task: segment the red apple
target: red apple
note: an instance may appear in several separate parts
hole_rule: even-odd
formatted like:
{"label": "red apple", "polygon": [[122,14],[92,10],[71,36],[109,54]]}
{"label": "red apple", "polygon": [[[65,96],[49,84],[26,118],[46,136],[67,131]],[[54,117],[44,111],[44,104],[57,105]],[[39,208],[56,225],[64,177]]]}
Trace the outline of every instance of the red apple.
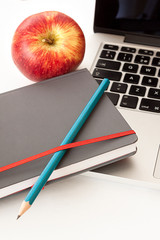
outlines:
{"label": "red apple", "polygon": [[36,14],[35,14],[25,19],[18,27],[15,32],[12,43],[12,57],[14,62],[21,72],[28,78],[34,81],[40,81],[54,77],[60,75],[67,73],[76,69],[83,59],[85,51],[85,40],[84,35],[81,29],[77,23],[73,19],[66,15],[60,12],[54,11],[48,11]]}

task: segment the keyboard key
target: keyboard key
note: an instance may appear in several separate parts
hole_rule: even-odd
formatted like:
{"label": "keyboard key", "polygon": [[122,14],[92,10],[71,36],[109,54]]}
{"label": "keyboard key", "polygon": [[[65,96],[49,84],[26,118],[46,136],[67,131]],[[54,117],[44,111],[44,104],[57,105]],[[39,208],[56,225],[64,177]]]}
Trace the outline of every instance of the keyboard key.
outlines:
{"label": "keyboard key", "polygon": [[109,69],[115,70],[119,70],[121,63],[119,62],[112,61],[101,59],[99,59],[96,66],[97,67]]}
{"label": "keyboard key", "polygon": [[106,92],[107,95],[110,99],[114,105],[117,105],[119,98],[119,94],[114,93]]}
{"label": "keyboard key", "polygon": [[137,55],[134,62],[136,63],[145,64],[149,64],[150,58],[151,57],[141,55]]}
{"label": "keyboard key", "polygon": [[122,74],[121,72],[118,72],[106,70],[97,68],[95,68],[93,73],[93,77],[98,78],[103,78],[101,79],[106,78],[110,79],[108,80],[120,81]]}
{"label": "keyboard key", "polygon": [[119,48],[119,47],[115,45],[106,44],[102,47],[105,49],[118,50]]}
{"label": "keyboard key", "polygon": [[158,57],[160,57],[160,52],[157,52],[156,55]]}
{"label": "keyboard key", "polygon": [[160,89],[152,88],[150,88],[148,93],[148,97],[158,99],[160,99]]}
{"label": "keyboard key", "polygon": [[130,89],[129,94],[139,96],[144,96],[146,91],[146,88],[144,87],[133,85],[132,85]]}
{"label": "keyboard key", "polygon": [[158,66],[159,68],[160,64],[160,58],[153,58],[152,65],[154,66]]}
{"label": "keyboard key", "polygon": [[117,59],[121,61],[131,62],[133,55],[131,54],[123,53],[119,53]]}
{"label": "keyboard key", "polygon": [[144,49],[140,49],[138,53],[140,54],[149,55],[151,56],[155,53],[153,51]]}
{"label": "keyboard key", "polygon": [[136,49],[135,48],[127,47],[123,47],[122,46],[121,51],[125,52],[129,52],[134,53],[136,52]]}
{"label": "keyboard key", "polygon": [[150,77],[144,76],[142,80],[142,85],[150,86],[155,87],[156,87],[158,82],[158,78],[152,77]]}
{"label": "keyboard key", "polygon": [[109,90],[114,92],[125,93],[126,91],[128,86],[127,85],[127,84],[120,83],[114,82],[113,81],[111,89]]}
{"label": "keyboard key", "polygon": [[154,76],[156,71],[156,68],[154,67],[142,66],[141,69],[140,73],[146,75]]}
{"label": "keyboard key", "polygon": [[141,100],[140,109],[140,110],[149,111],[153,112],[160,113],[160,101],[154,100],[144,98]]}
{"label": "keyboard key", "polygon": [[95,79],[98,84],[100,85],[102,81],[101,79]]}
{"label": "keyboard key", "polygon": [[135,97],[124,95],[121,101],[120,106],[128,108],[131,108],[135,109],[137,105],[138,101],[138,97]]}
{"label": "keyboard key", "polygon": [[138,65],[136,64],[131,64],[125,63],[122,70],[126,72],[129,72],[136,73],[138,69]]}
{"label": "keyboard key", "polygon": [[110,59],[114,59],[116,53],[113,51],[106,50],[108,51],[105,50],[104,49],[101,53],[100,57],[103,58]]}
{"label": "keyboard key", "polygon": [[127,83],[138,84],[140,76],[135,74],[130,74],[126,73],[123,81]]}

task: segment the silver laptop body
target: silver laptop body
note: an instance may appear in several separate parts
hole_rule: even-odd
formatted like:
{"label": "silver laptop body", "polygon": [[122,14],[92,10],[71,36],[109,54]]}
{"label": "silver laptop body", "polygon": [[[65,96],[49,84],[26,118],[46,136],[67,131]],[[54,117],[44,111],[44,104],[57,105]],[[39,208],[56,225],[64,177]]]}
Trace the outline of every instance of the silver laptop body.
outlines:
{"label": "silver laptop body", "polygon": [[[121,113],[138,135],[137,152],[134,156],[108,166],[97,169],[96,172],[114,175],[126,179],[137,180],[144,183],[153,183],[155,187],[160,187],[160,66],[160,19],[158,15],[160,8],[160,1],[152,0],[145,1],[131,0],[130,1],[124,0],[97,0],[95,5],[94,28],[94,34],[89,39],[88,44],[87,57],[91,63],[90,70],[96,81],[100,82],[104,77],[108,77],[111,81],[107,94]],[[94,59],[92,63],[91,59]]]}

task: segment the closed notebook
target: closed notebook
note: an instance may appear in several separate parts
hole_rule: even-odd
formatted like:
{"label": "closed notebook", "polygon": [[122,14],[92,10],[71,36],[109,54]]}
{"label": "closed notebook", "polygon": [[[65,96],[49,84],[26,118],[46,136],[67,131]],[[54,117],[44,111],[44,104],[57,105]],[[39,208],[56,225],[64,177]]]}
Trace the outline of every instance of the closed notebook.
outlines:
{"label": "closed notebook", "polygon": [[[0,95],[0,168],[26,158],[45,151],[60,145],[60,144],[91,97],[99,85],[93,78],[87,69],[83,69],[71,73],[11,91]],[[67,152],[51,176],[49,180],[57,179],[91,169],[93,169],[118,160],[131,155],[136,152],[135,142],[138,140],[136,134],[126,136],[96,143],[67,150]],[[78,134],[75,141],[79,141],[98,137],[110,134],[131,130],[130,127],[109,99],[105,93],[104,94]],[[10,169],[5,171],[0,172],[0,198],[22,190],[32,186],[50,159],[52,155],[51,154]]]}

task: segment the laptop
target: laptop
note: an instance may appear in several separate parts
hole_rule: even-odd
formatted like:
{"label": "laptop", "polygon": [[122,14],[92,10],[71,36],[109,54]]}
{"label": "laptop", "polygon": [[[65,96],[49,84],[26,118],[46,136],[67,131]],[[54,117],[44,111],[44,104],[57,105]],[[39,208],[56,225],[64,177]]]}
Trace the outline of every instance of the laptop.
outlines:
{"label": "laptop", "polygon": [[160,187],[160,0],[96,0],[95,4],[94,23],[94,33],[90,40],[89,47],[94,57],[90,71],[96,81],[99,83],[106,77],[110,79],[111,83],[106,93],[130,125],[136,132],[138,136],[137,151],[136,155],[110,165],[94,170],[99,173],[112,175],[126,179],[137,180],[138,182],[149,183],[157,187]]}

